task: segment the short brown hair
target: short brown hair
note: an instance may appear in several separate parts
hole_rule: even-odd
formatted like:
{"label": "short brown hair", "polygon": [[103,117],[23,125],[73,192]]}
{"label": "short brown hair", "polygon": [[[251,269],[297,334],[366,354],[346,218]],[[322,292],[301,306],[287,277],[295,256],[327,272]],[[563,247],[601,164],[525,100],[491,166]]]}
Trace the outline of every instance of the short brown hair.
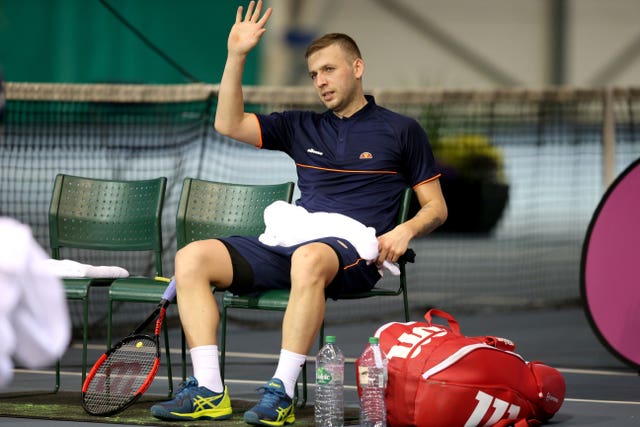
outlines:
{"label": "short brown hair", "polygon": [[314,53],[329,46],[337,43],[345,53],[353,59],[362,58],[359,48],[354,40],[348,35],[341,33],[330,33],[316,39],[310,43],[305,52],[305,59],[307,59]]}

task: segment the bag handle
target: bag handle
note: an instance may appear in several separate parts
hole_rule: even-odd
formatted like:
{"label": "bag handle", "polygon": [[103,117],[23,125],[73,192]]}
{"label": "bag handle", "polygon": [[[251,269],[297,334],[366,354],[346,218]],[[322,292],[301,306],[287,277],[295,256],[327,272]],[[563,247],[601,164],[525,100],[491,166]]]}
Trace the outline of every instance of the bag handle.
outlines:
{"label": "bag handle", "polygon": [[460,333],[460,329],[458,321],[450,314],[442,310],[433,308],[428,310],[424,317],[426,321],[429,325],[432,325],[432,316],[436,316],[445,319],[448,323],[452,332],[459,335]]}
{"label": "bag handle", "polygon": [[506,338],[491,336],[487,336],[483,337],[485,344],[501,350],[507,351],[511,351],[511,352],[515,351],[515,347],[516,347],[514,342]]}

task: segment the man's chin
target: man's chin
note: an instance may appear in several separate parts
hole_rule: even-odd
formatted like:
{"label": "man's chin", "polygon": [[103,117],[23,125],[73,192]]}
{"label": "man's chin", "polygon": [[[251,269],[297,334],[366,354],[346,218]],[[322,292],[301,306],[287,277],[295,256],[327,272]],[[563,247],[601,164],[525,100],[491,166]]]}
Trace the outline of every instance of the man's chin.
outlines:
{"label": "man's chin", "polygon": [[323,103],[326,108],[334,111],[339,107],[339,103],[334,99],[325,100],[324,98],[321,98],[322,103]]}

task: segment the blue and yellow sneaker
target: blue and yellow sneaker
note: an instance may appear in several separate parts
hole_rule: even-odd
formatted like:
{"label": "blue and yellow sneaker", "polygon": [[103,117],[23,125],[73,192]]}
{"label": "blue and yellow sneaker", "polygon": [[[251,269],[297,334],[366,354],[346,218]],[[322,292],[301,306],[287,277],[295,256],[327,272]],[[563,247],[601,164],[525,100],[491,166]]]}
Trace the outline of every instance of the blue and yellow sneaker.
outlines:
{"label": "blue and yellow sneaker", "polygon": [[156,404],[151,407],[151,412],[154,417],[164,420],[195,420],[199,419],[208,420],[222,420],[231,418],[232,414],[231,404],[227,388],[221,393],[215,393],[207,388],[199,386],[197,380],[193,377],[189,377],[186,381],[180,384],[180,387],[173,400]]}
{"label": "blue and yellow sneaker", "polygon": [[263,391],[263,396],[259,403],[249,410],[244,413],[244,421],[251,425],[278,426],[282,426],[285,424],[291,424],[295,422],[294,408],[292,400],[285,392],[285,388],[281,380],[274,378],[266,384],[266,386],[259,389]]}

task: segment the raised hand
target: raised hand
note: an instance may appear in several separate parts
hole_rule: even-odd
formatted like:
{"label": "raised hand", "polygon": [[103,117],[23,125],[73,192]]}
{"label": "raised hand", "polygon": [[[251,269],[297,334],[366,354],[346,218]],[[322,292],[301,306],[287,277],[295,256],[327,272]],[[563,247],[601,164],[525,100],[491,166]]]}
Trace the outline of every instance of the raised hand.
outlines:
{"label": "raised hand", "polygon": [[266,30],[265,26],[272,12],[271,8],[267,9],[262,17],[260,17],[262,10],[262,0],[258,0],[257,5],[255,1],[251,1],[248,6],[246,13],[243,20],[243,6],[239,6],[237,11],[235,23],[230,32],[228,40],[228,50],[229,54],[246,55],[255,47]]}

